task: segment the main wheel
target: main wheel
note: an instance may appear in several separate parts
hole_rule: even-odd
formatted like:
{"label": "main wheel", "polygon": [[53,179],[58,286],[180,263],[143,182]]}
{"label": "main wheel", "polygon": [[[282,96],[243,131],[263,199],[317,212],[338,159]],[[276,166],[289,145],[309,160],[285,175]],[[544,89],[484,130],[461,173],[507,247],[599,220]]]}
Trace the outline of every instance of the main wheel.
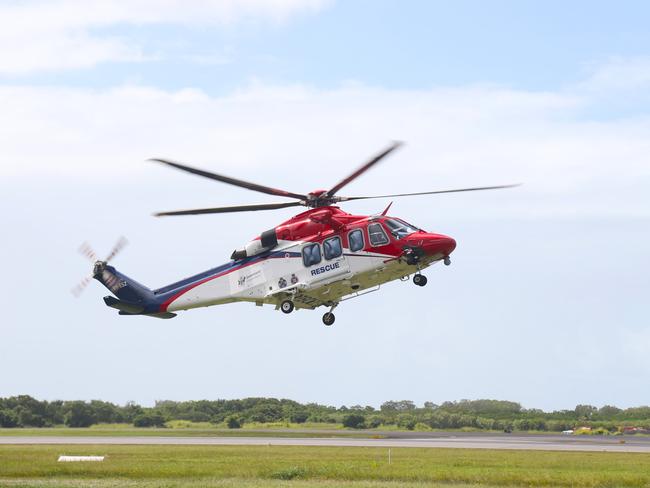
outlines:
{"label": "main wheel", "polygon": [[424,286],[427,284],[427,280],[426,276],[419,274],[417,274],[413,276],[413,283],[418,286]]}
{"label": "main wheel", "polygon": [[335,316],[332,312],[328,312],[324,314],[322,318],[323,322],[326,326],[331,326],[335,321]]}
{"label": "main wheel", "polygon": [[294,309],[294,305],[292,301],[290,300],[285,300],[280,304],[280,308],[283,313],[287,314],[291,313]]}

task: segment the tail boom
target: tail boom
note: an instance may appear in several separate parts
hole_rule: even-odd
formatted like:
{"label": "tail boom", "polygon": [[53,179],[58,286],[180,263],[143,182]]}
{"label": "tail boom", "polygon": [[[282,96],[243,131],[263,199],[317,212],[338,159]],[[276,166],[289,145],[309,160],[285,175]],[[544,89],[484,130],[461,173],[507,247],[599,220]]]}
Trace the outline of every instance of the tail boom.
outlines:
{"label": "tail boom", "polygon": [[172,318],[177,315],[165,311],[161,311],[161,304],[159,299],[152,290],[125,275],[117,270],[112,266],[100,261],[95,264],[93,277],[102,284],[116,296],[110,296],[104,297],[104,301],[107,306],[118,310],[120,315],[144,315],[159,318]]}

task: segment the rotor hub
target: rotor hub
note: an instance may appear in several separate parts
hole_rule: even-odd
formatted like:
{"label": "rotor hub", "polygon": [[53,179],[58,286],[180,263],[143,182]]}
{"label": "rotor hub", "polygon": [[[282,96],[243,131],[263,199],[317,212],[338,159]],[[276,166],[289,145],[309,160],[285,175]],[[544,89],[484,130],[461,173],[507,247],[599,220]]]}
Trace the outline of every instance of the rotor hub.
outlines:
{"label": "rotor hub", "polygon": [[327,195],[327,190],[315,190],[307,193],[307,198],[304,202],[304,205],[311,208],[316,208],[331,205],[336,200],[332,197]]}
{"label": "rotor hub", "polygon": [[96,277],[101,276],[101,275],[106,268],[107,264],[106,261],[103,261],[99,260],[97,261],[96,261],[93,267],[93,276]]}

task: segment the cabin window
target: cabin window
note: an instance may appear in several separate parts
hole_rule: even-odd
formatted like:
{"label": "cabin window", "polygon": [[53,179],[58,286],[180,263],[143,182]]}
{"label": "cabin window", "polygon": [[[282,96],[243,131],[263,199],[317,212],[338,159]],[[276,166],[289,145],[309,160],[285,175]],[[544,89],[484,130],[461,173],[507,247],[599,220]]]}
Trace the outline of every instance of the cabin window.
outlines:
{"label": "cabin window", "polygon": [[315,265],[321,262],[321,255],[320,246],[318,243],[314,243],[305,246],[302,250],[302,256],[304,265],[307,267]]}
{"label": "cabin window", "polygon": [[342,249],[341,240],[339,236],[327,239],[323,243],[323,253],[326,260],[330,260],[342,256]]}
{"label": "cabin window", "polygon": [[356,252],[364,248],[364,242],[363,233],[361,229],[355,229],[348,234],[349,247],[352,252]]}
{"label": "cabin window", "polygon": [[372,246],[379,246],[383,245],[388,244],[389,240],[382,226],[378,223],[371,223],[368,227],[369,238]]}

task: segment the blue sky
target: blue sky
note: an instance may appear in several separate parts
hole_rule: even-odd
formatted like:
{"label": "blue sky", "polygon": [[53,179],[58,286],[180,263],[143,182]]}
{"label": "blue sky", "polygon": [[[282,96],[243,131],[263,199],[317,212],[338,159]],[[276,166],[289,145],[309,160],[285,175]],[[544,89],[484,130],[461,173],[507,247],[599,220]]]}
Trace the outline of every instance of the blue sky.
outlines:
{"label": "blue sky", "polygon": [[582,80],[597,66],[615,57],[646,57],[650,36],[646,22],[650,8],[644,2],[558,2],[505,1],[416,2],[353,1],[349,2],[315,2],[317,12],[305,12],[296,7],[296,16],[279,21],[250,16],[232,24],[216,25],[196,21],[179,24],[173,23],[173,16],[161,23],[125,18],[107,25],[89,25],[86,30],[95,37],[119,37],[131,46],[138,46],[148,62],[101,62],[92,68],[5,77],[6,81],[18,80],[44,84],[59,84],[103,87],[132,80],[168,89],[197,86],[214,95],[230,91],[250,79],[259,79],[269,83],[305,82],[318,87],[334,87],[349,80],[395,89],[419,89],[439,85],[466,84],[484,82],[529,89],[552,89]]}
{"label": "blue sky", "polygon": [[[26,393],[42,398],[99,398],[113,401],[277,396],[333,404],[379,404],[384,400],[406,398],[421,402],[484,397],[516,400],[531,408],[571,408],[578,403],[634,405],[648,403],[642,385],[650,372],[648,317],[650,186],[650,34],[646,22],[650,8],[645,2],[406,2],[261,0],[196,2],[59,2],[0,3],[0,212],[5,228],[2,294],[6,299],[0,330],[0,372],[0,396]],[[329,186],[393,139],[405,140],[406,147],[349,187],[349,193],[376,194],[519,182],[525,186],[502,192],[395,201],[392,212],[427,229],[451,235],[459,241],[451,267],[432,267],[426,289],[397,283],[339,308],[334,328],[322,327],[319,311],[283,315],[270,309],[239,304],[188,312],[171,321],[119,317],[102,304],[105,291],[94,282],[79,301],[68,292],[90,269],[75,248],[88,239],[102,255],[122,233],[132,242],[114,265],[152,288],[224,262],[233,249],[292,215],[290,211],[177,219],[152,219],[153,210],[263,202],[266,198],[143,162],[149,157],[166,156],[239,177],[300,192]],[[389,202],[350,203],[345,209],[354,213],[375,213]]]}

